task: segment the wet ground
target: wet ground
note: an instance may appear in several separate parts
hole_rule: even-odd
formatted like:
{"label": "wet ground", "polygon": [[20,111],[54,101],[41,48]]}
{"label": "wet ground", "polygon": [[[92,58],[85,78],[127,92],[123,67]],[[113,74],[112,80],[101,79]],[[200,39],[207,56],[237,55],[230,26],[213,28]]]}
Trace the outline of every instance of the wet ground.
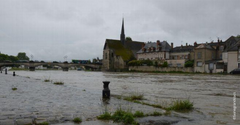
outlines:
{"label": "wet ground", "polygon": [[[162,74],[140,73],[109,73],[95,72],[73,71],[66,72],[60,71],[37,71],[33,72],[25,71],[15,71],[18,76],[14,77],[10,71],[8,75],[0,74],[0,125],[6,125],[21,124],[31,122],[35,117],[39,122],[46,121],[58,125],[73,125],[73,123],[69,121],[76,117],[80,117],[84,120],[82,124],[91,125],[91,124],[96,125],[114,124],[110,121],[98,121],[95,117],[106,111],[113,112],[120,107],[127,110],[136,111],[138,110],[146,113],[150,113],[156,111],[164,113],[166,111],[149,106],[133,103],[113,97],[112,96],[109,102],[104,103],[101,97],[103,86],[102,81],[109,81],[111,82],[109,86],[112,94],[126,96],[135,93],[144,94],[145,102],[155,104],[168,105],[172,101],[178,99],[189,99],[194,102],[195,109],[193,111],[186,113],[173,112],[171,116],[151,117],[140,118],[136,120],[141,124],[174,124],[178,125],[193,124],[198,125],[207,124],[211,125],[216,124],[227,124],[231,125],[236,124],[240,124],[240,110],[236,109],[236,120],[233,120],[233,94],[235,91],[237,95],[236,102],[237,107],[240,107],[240,76],[224,75],[212,75],[190,74]],[[44,82],[45,79],[49,79],[53,82],[58,81],[64,82],[64,85],[59,86],[55,85],[50,82]],[[14,86],[18,89],[13,91]]]}

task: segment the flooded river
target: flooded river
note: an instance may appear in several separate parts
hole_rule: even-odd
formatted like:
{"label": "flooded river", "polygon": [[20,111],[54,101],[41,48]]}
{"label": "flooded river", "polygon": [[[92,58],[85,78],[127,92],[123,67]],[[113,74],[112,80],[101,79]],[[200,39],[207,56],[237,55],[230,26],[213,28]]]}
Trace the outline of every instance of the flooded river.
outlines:
{"label": "flooded river", "polygon": [[[101,72],[70,71],[66,72],[60,71],[36,71],[32,72],[28,71],[16,71],[17,77],[10,76],[11,72],[8,75],[0,74],[1,85],[0,98],[0,125],[7,123],[9,119],[12,120],[17,119],[23,116],[30,119],[34,115],[38,117],[46,118],[50,121],[55,120],[57,116],[61,120],[66,120],[70,117],[81,117],[85,121],[95,122],[97,116],[105,110],[112,111],[116,110],[117,107],[122,106],[123,108],[135,110],[141,110],[145,112],[150,112],[155,111],[164,112],[164,110],[158,109],[148,106],[133,103],[112,97],[111,98],[107,105],[103,103],[101,96],[103,87],[102,81],[111,81],[109,86],[112,95],[119,95],[126,96],[135,93],[144,94],[145,102],[153,104],[168,105],[174,100],[181,99],[190,99],[194,105],[194,110],[187,113],[174,112],[173,114],[180,116],[173,119],[178,121],[173,125],[179,125],[192,124],[197,125],[230,124],[228,125],[240,124],[240,76],[230,75],[215,75],[193,74],[174,74],[152,73],[123,73]],[[162,117],[143,118],[139,120],[162,120],[171,119],[171,117],[162,116]],[[44,82],[45,79],[49,79],[54,82],[57,81],[65,82],[63,86],[58,86],[54,85],[49,82]],[[14,87],[18,88],[17,91],[12,91],[13,86]],[[234,102],[238,108],[234,111]],[[235,103],[234,100],[234,92],[236,94]],[[113,124],[111,123],[98,123],[99,124]],[[233,121],[234,112],[236,119]]]}

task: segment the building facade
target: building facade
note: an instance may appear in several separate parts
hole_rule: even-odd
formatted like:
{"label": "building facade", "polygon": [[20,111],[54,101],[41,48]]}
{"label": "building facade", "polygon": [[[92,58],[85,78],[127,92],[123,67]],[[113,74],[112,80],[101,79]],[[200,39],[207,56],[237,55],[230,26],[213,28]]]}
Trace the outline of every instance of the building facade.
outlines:
{"label": "building facade", "polygon": [[141,49],[143,42],[133,41],[125,38],[124,29],[124,19],[122,22],[122,27],[120,36],[120,40],[108,39],[106,39],[103,50],[102,71],[115,71],[122,70],[127,68],[127,63],[131,60],[136,59],[136,52],[140,49]]}
{"label": "building facade", "polygon": [[137,52],[137,59],[140,60],[168,60],[169,58],[169,52],[171,47],[170,46],[166,41],[160,42],[159,40],[156,42],[148,42],[144,44],[143,45],[141,49]]}

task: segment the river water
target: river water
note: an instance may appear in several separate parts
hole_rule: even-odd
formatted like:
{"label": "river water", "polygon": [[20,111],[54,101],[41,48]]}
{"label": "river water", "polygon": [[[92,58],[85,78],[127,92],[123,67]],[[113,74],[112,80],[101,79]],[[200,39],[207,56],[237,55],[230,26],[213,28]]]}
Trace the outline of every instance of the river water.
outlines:
{"label": "river water", "polygon": [[[145,112],[156,111],[165,112],[162,110],[132,103],[113,97],[109,101],[107,106],[103,104],[101,97],[103,86],[102,81],[111,81],[109,86],[112,95],[120,95],[125,96],[138,93],[139,94],[144,94],[145,102],[155,104],[168,105],[173,101],[179,99],[190,99],[194,105],[194,110],[190,112],[185,113],[173,112],[179,116],[180,121],[175,124],[179,125],[190,124],[207,124],[211,125],[216,124],[240,124],[240,112],[239,107],[235,111],[237,119],[233,120],[233,98],[233,94],[236,93],[236,106],[240,107],[240,77],[236,75],[226,75],[182,74],[145,73],[124,73],[102,72],[69,71],[68,72],[58,71],[36,71],[32,72],[28,71],[17,71],[16,73],[18,78],[8,75],[1,74],[0,109],[1,110],[0,119],[4,120],[5,116],[3,112],[9,112],[14,111],[14,113],[31,115],[35,113],[40,117],[57,117],[59,115],[75,117],[73,115],[81,117],[87,121],[94,121],[97,115],[101,114],[105,110],[114,111],[119,105],[132,110],[141,110]],[[64,82],[64,86],[57,86],[47,82],[43,82],[45,79],[49,79],[53,82],[58,81]],[[19,89],[15,92],[12,92],[8,87],[16,87]],[[8,77],[7,79],[3,79],[3,77]],[[161,119],[161,116],[156,118]],[[168,119],[163,116],[164,119]]]}

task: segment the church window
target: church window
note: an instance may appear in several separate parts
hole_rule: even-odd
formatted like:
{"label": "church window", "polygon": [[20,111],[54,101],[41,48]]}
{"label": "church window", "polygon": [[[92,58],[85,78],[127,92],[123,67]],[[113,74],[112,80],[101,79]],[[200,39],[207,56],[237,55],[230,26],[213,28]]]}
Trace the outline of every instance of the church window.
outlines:
{"label": "church window", "polygon": [[107,59],[107,53],[105,53],[105,59]]}

